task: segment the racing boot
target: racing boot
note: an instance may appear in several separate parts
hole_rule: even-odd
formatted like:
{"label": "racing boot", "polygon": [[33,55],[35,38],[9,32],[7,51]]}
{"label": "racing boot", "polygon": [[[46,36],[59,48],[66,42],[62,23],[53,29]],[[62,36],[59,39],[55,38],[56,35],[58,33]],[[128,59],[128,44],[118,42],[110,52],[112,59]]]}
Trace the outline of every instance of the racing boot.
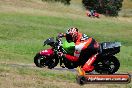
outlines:
{"label": "racing boot", "polygon": [[84,76],[85,75],[85,71],[80,67],[82,66],[78,66],[77,69],[78,76]]}

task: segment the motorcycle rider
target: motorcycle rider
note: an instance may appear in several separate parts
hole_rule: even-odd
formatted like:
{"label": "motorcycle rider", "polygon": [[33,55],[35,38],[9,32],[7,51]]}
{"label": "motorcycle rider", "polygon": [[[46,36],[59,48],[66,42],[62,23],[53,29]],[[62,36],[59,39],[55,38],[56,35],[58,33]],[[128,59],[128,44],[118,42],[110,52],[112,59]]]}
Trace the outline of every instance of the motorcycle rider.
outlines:
{"label": "motorcycle rider", "polygon": [[94,67],[93,65],[92,67],[92,65],[96,59],[96,57],[98,53],[97,53],[99,46],[98,42],[94,41],[96,40],[91,37],[89,37],[85,34],[81,34],[83,33],[79,32],[77,28],[70,28],[70,30],[69,28],[65,34],[61,33],[58,36],[62,38],[63,37],[65,37],[67,41],[67,42],[71,43],[69,42],[73,42],[75,43],[75,47],[74,56],[68,54],[64,54],[61,52],[58,53],[62,56],[63,56],[67,57],[65,58],[71,61],[76,61],[74,62],[79,61],[80,63],[80,65],[78,70],[82,72],[78,72],[81,74],[79,75],[83,75],[86,73],[84,72],[89,72],[93,71]]}

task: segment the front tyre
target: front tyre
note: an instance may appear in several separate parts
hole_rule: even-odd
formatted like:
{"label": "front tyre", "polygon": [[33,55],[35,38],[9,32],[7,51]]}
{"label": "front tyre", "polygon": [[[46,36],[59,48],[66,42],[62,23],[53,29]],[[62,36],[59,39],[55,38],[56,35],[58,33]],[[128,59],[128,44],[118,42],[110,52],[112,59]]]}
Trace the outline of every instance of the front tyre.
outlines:
{"label": "front tyre", "polygon": [[34,62],[37,67],[41,67],[41,68],[46,66],[44,61],[45,57],[41,55],[40,55],[38,52],[34,58]]}
{"label": "front tyre", "polygon": [[118,71],[119,67],[120,67],[120,63],[118,59],[114,56],[107,56],[105,57],[104,57],[99,60],[95,62],[95,71],[101,74],[112,74]]}
{"label": "front tyre", "polygon": [[55,68],[53,67],[57,66],[58,62],[59,64],[59,59],[54,56],[50,57],[44,56],[42,54],[41,56],[38,52],[34,58],[34,62],[36,66],[42,68],[42,67],[46,67],[46,66],[50,69]]}

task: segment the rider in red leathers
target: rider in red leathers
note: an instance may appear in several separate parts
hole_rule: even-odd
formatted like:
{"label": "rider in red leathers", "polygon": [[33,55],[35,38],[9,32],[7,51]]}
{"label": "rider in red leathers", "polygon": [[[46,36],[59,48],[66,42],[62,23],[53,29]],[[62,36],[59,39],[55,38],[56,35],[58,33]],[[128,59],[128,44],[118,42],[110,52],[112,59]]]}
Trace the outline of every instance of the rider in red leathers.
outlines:
{"label": "rider in red leathers", "polygon": [[92,67],[92,65],[96,59],[96,57],[98,53],[97,53],[99,46],[98,42],[97,42],[91,37],[89,37],[85,34],[80,33],[77,28],[70,28],[70,30],[69,28],[65,34],[60,33],[62,34],[59,34],[59,37],[66,37],[67,42],[73,42],[75,43],[75,47],[74,56],[72,56],[68,54],[61,54],[64,56],[69,60],[72,61],[76,61],[74,62],[79,61],[81,63],[81,67],[80,69],[84,72],[89,72],[93,71],[94,67],[93,65]]}

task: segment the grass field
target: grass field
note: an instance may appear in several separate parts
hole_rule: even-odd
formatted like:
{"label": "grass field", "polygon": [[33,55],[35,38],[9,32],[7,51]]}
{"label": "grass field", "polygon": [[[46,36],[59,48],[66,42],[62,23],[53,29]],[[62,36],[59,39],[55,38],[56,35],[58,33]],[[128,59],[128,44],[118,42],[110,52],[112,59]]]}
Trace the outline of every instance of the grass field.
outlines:
{"label": "grass field", "polygon": [[[71,72],[67,71],[57,71],[53,70],[41,69],[34,67],[33,60],[34,55],[45,47],[42,46],[43,40],[51,36],[55,37],[59,32],[64,32],[70,27],[78,27],[81,32],[85,33],[90,36],[94,37],[97,41],[101,42],[108,41],[119,41],[122,43],[121,52],[116,55],[119,59],[121,63],[121,68],[120,66],[119,72],[127,72],[132,73],[132,16],[126,17],[121,16],[114,18],[102,16],[100,19],[95,18],[89,18],[85,16],[85,11],[82,7],[79,0],[72,0],[71,6],[65,6],[60,3],[51,3],[41,2],[41,0],[0,0],[0,88],[72,88],[79,88],[81,87],[75,83],[75,74]],[[81,86],[83,88],[91,87],[96,88],[96,87],[101,88],[132,88],[132,83],[119,86],[121,85],[115,84],[116,85],[105,84],[107,85],[101,84],[93,85],[93,84]],[[126,4],[132,0],[125,0],[126,5],[122,8],[132,10],[131,5]],[[32,66],[30,67],[18,66],[22,64],[24,65],[28,64]]]}

